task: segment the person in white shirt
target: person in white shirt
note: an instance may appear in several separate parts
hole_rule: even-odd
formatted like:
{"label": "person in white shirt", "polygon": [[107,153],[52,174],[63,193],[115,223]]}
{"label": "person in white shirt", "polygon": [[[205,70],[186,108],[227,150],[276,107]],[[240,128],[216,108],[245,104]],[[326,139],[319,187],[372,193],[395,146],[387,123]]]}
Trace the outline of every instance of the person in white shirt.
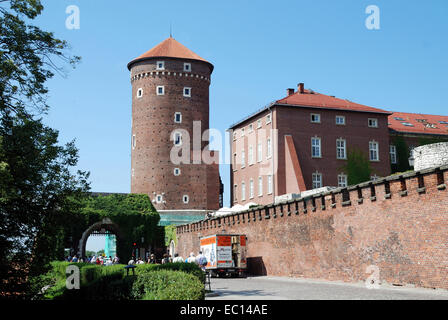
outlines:
{"label": "person in white shirt", "polygon": [[184,261],[182,257],[177,254],[179,253],[175,253],[174,256],[173,262],[175,263],[178,262],[182,262]]}
{"label": "person in white shirt", "polygon": [[187,258],[187,262],[190,263],[195,263],[196,261],[196,259],[193,252],[191,252],[189,257]]}

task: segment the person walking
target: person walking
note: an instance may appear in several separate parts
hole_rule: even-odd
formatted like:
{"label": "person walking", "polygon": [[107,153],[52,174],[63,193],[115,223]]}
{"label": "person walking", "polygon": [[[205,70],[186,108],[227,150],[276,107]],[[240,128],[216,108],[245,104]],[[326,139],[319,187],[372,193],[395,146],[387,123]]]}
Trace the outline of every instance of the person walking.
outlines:
{"label": "person walking", "polygon": [[191,252],[189,257],[187,258],[186,262],[191,263],[195,263],[196,261],[196,259],[193,252]]}
{"label": "person walking", "polygon": [[177,254],[179,253],[176,253],[175,252],[173,261],[174,263],[179,262],[184,262],[183,258],[182,257]]}
{"label": "person walking", "polygon": [[151,264],[156,264],[156,262],[155,255],[153,254],[151,254],[148,260],[148,263]]}
{"label": "person walking", "polygon": [[205,268],[207,264],[207,259],[202,253],[202,251],[199,251],[198,256],[197,254],[196,259],[195,261],[202,270],[205,270]]}

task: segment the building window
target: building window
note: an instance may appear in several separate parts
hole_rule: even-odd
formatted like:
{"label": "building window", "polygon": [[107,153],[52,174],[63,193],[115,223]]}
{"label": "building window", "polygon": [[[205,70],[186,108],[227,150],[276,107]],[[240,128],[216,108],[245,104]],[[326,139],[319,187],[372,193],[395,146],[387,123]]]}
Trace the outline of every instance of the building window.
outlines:
{"label": "building window", "polygon": [[244,201],[245,201],[245,184],[243,181],[241,184],[241,200]]}
{"label": "building window", "polygon": [[271,141],[271,140],[269,137],[267,140],[267,158],[271,158],[272,154]]}
{"label": "building window", "polygon": [[390,155],[391,163],[393,164],[397,164],[397,153],[396,146],[394,145],[390,145]]}
{"label": "building window", "polygon": [[271,122],[271,114],[268,114],[266,117],[266,124],[272,123]]}
{"label": "building window", "polygon": [[245,130],[243,127],[241,130],[241,137],[244,137],[245,135]]}
{"label": "building window", "polygon": [[157,61],[156,71],[157,70],[165,70],[165,62],[163,61]]}
{"label": "building window", "polygon": [[182,116],[181,112],[175,112],[174,117],[174,122],[177,123],[181,123],[182,121]]}
{"label": "building window", "polygon": [[259,177],[258,178],[258,195],[261,196],[263,195],[263,181],[261,176]]}
{"label": "building window", "polygon": [[346,159],[346,140],[341,138],[336,140],[337,150],[337,159]]}
{"label": "building window", "polygon": [[378,142],[374,141],[370,141],[369,144],[369,151],[370,161],[379,161],[379,146]]}
{"label": "building window", "polygon": [[252,165],[254,163],[253,158],[253,148],[251,144],[248,149],[248,161],[249,165]]}
{"label": "building window", "polygon": [[164,95],[164,86],[157,86],[157,95]]}
{"label": "building window", "polygon": [[244,168],[245,166],[245,152],[243,149],[241,152],[241,167]]}
{"label": "building window", "polygon": [[236,131],[233,131],[233,140],[236,141],[237,137],[237,135]]}
{"label": "building window", "polygon": [[253,179],[250,179],[250,186],[249,193],[249,197],[251,200],[254,196],[254,184]]}
{"label": "building window", "polygon": [[164,200],[163,199],[162,195],[158,194],[156,197],[156,203],[160,203]]}
{"label": "building window", "polygon": [[320,158],[321,156],[321,138],[315,137],[314,136],[311,140],[312,152],[312,157],[315,158]]}
{"label": "building window", "polygon": [[378,126],[378,119],[374,118],[369,118],[368,121],[368,126],[373,128],[377,128]]}
{"label": "building window", "polygon": [[336,116],[336,125],[343,125],[347,124],[345,122],[345,116]]}
{"label": "building window", "polygon": [[250,124],[249,127],[248,133],[249,131],[249,133],[253,132],[253,124]]}
{"label": "building window", "polygon": [[182,137],[181,133],[177,132],[175,132],[174,135],[174,139],[173,139],[175,147],[176,146],[180,146],[182,143]]}
{"label": "building window", "polygon": [[175,176],[179,176],[181,173],[181,172],[180,168],[174,168],[174,174]]}
{"label": "building window", "polygon": [[272,194],[273,191],[271,190],[273,190],[272,185],[272,175],[268,175],[268,192],[266,193],[271,194]]}
{"label": "building window", "polygon": [[131,146],[132,144],[132,149],[135,149],[136,145],[136,135],[134,135],[136,134],[132,135]]}
{"label": "building window", "polygon": [[313,189],[320,188],[322,187],[322,174],[318,172],[316,172],[312,174],[312,185]]}
{"label": "building window", "polygon": [[262,127],[262,123],[261,119],[258,119],[257,122],[257,128],[261,128]]}
{"label": "building window", "polygon": [[184,87],[183,92],[183,96],[186,97],[191,97],[191,88],[189,87]]}
{"label": "building window", "polygon": [[132,168],[132,174],[131,174],[133,178],[135,175],[135,170],[136,169]]}
{"label": "building window", "polygon": [[187,195],[183,195],[183,202],[184,204],[188,204],[189,202],[189,196]]}
{"label": "building window", "polygon": [[262,142],[258,143],[257,148],[257,162],[261,162],[262,160],[262,143],[260,143]]}
{"label": "building window", "polygon": [[237,153],[234,153],[233,158],[233,170],[236,171],[237,169],[236,170],[237,164]]}
{"label": "building window", "polygon": [[191,63],[184,63],[184,72],[191,72]]}
{"label": "building window", "polygon": [[141,88],[140,87],[137,91],[137,98],[141,98],[143,94],[143,89]]}
{"label": "building window", "polygon": [[237,202],[237,186],[235,183],[234,188],[234,201]]}
{"label": "building window", "polygon": [[339,174],[338,177],[338,187],[347,187],[348,183],[347,182],[347,175],[345,174]]}
{"label": "building window", "polygon": [[320,123],[321,121],[320,114],[311,114],[311,122],[314,123]]}

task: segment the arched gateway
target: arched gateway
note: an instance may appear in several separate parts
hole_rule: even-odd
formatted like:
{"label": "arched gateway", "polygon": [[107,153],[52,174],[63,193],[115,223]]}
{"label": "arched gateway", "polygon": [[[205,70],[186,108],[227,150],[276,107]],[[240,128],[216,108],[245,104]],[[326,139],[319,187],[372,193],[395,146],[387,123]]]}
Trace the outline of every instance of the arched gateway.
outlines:
{"label": "arched gateway", "polygon": [[104,234],[104,235],[108,232],[115,234],[119,242],[121,238],[122,240],[124,235],[123,235],[118,225],[108,218],[103,218],[100,222],[95,223],[85,230],[79,242],[78,251],[78,256],[85,257],[86,247],[87,241],[90,235],[94,233],[97,234]]}

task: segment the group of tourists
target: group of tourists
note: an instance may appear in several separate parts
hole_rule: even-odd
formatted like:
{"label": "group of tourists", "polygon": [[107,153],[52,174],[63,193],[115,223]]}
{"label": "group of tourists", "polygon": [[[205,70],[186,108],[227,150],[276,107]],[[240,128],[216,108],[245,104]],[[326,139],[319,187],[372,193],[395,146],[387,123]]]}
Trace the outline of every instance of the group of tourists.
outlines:
{"label": "group of tourists", "polygon": [[[202,251],[199,251],[196,257],[192,251],[188,258],[184,259],[176,253],[175,253],[173,258],[170,254],[165,253],[162,258],[160,262],[161,264],[181,262],[190,263],[195,263],[204,269],[207,264],[207,259],[202,253]],[[129,261],[128,264],[129,265],[146,264],[140,257],[136,261],[133,256]],[[148,258],[146,262],[148,264],[156,264],[157,262],[154,254],[151,254]]]}
{"label": "group of tourists", "polygon": [[78,258],[77,255],[72,256],[74,257],[69,256],[65,258],[65,261],[75,263],[89,263],[99,265],[109,265],[118,264],[120,259],[116,255],[113,259],[110,255],[108,258],[104,256],[100,255],[97,256],[95,255],[83,258]]}

